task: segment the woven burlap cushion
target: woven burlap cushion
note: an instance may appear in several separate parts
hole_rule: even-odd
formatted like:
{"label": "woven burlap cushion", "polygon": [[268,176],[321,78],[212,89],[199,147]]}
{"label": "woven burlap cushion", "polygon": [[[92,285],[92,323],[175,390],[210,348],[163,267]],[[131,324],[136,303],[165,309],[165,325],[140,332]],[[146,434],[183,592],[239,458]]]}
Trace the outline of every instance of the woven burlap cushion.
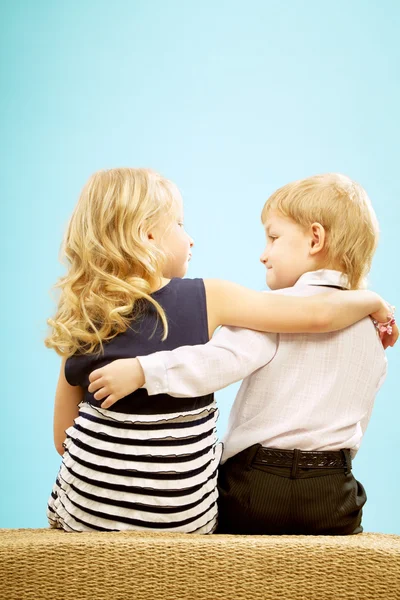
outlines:
{"label": "woven burlap cushion", "polygon": [[366,534],[344,537],[266,536],[238,536],[131,533],[81,533],[73,534],[55,530],[0,530],[0,598],[10,600],[146,600],[223,600],[295,600],[400,599],[400,535]]}

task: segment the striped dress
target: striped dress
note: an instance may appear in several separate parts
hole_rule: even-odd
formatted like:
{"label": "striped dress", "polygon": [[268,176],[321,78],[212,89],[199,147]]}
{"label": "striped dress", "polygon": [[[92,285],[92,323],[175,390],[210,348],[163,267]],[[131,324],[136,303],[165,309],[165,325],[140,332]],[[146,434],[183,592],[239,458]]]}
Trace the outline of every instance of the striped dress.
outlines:
{"label": "striped dress", "polygon": [[47,514],[51,526],[69,531],[94,531],[145,530],[196,533],[213,533],[217,522],[217,473],[221,452],[221,445],[217,443],[216,426],[218,412],[212,395],[195,398],[175,398],[162,394],[150,397],[141,389],[119,401],[108,410],[103,409],[88,391],[90,372],[116,359],[145,355],[158,350],[168,350],[184,345],[202,344],[208,341],[208,330],[204,284],[200,279],[173,279],[168,285],[154,293],[153,297],[162,305],[167,315],[169,326],[169,337],[162,343],[162,328],[158,323],[155,335],[156,315],[151,305],[140,321],[133,322],[130,328],[106,344],[103,355],[75,355],[67,360],[65,372],[69,384],[82,386],[85,394],[79,409],[79,416],[66,432],[65,449],[60,469],[48,503]]}

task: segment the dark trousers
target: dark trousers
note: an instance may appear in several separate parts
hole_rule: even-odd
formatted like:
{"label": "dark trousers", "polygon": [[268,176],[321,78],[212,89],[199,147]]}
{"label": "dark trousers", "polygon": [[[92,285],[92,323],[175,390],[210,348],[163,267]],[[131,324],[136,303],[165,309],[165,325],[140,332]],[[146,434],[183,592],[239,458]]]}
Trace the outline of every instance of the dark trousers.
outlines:
{"label": "dark trousers", "polygon": [[272,535],[347,535],[361,532],[362,508],[367,499],[364,488],[346,468],[299,468],[296,473],[289,467],[261,465],[254,460],[260,445],[256,444],[234,456],[220,466],[218,485],[219,489],[219,516],[217,533]]}

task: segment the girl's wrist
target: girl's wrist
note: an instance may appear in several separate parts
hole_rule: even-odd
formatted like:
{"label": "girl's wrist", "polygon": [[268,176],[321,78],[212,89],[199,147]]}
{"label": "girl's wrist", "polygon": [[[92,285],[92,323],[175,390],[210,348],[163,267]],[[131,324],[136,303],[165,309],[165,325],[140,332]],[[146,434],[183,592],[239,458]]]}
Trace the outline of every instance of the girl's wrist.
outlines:
{"label": "girl's wrist", "polygon": [[364,293],[368,295],[367,298],[368,298],[367,302],[369,310],[369,314],[379,311],[382,305],[382,298],[375,292],[371,290],[362,290],[363,292]]}

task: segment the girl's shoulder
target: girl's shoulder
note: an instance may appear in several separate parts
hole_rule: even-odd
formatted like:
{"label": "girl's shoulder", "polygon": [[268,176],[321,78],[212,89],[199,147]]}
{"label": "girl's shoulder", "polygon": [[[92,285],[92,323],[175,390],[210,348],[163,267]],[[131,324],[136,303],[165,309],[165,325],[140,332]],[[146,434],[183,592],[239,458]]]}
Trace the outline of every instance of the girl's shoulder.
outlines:
{"label": "girl's shoulder", "polygon": [[152,293],[152,297],[161,301],[161,298],[171,296],[177,296],[182,294],[191,294],[205,296],[205,286],[203,278],[181,278],[175,277],[170,280],[168,284],[164,286]]}
{"label": "girl's shoulder", "polygon": [[[174,337],[173,331],[175,324],[177,327],[177,336],[181,335],[179,328],[190,329],[194,335],[201,332],[206,331],[208,340],[207,296],[203,278],[172,278],[169,283],[152,294],[153,299],[162,307],[166,314],[169,325],[169,337]],[[149,315],[152,313],[151,306]],[[182,343],[180,345],[187,345]]]}

